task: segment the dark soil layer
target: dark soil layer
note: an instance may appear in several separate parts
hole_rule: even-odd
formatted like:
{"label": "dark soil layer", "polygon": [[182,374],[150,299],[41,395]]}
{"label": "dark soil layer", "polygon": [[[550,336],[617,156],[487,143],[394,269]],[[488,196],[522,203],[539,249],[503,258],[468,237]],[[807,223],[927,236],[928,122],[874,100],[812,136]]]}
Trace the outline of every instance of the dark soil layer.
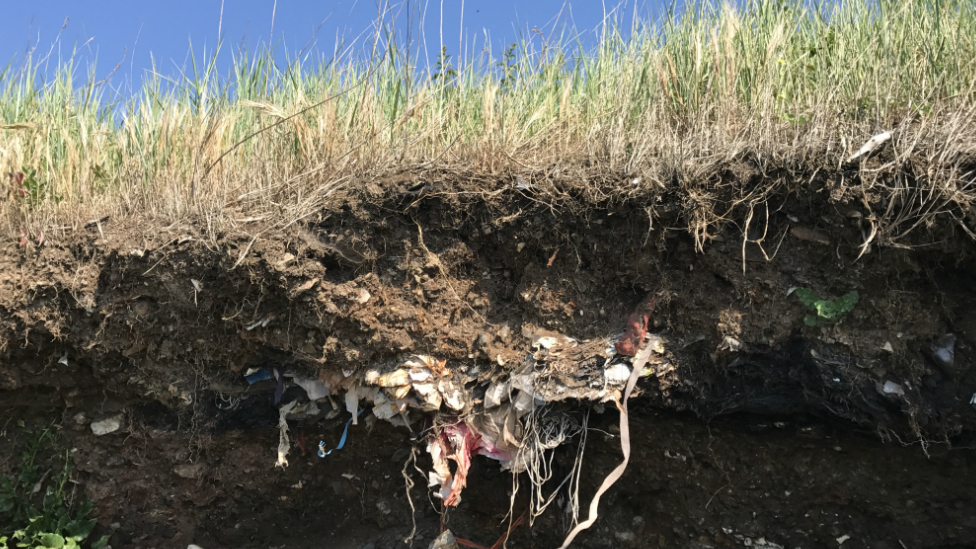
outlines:
{"label": "dark soil layer", "polygon": [[[157,227],[104,220],[34,248],[11,242],[0,249],[0,409],[5,417],[37,422],[56,416],[76,453],[77,475],[115,547],[348,547],[401,545],[411,526],[401,471],[412,442],[409,430],[367,420],[351,430],[348,446],[323,460],[313,455],[316,441],[336,442],[344,418],[296,423],[292,439],[305,439],[306,457],[294,448],[288,470],[274,469],[278,414],[268,388],[248,387],[242,376],[248,366],[275,366],[306,377],[403,360],[412,353],[430,354],[484,381],[521,363],[535,336],[546,331],[591,341],[619,333],[632,309],[652,293],[659,303],[651,331],[665,336],[671,368],[640,381],[633,422],[635,451],[629,469],[601,506],[602,519],[578,543],[595,547],[722,547],[767,542],[789,547],[835,546],[846,535],[843,547],[959,547],[976,545],[976,505],[973,498],[976,372],[972,367],[976,342],[976,269],[969,238],[937,224],[917,230],[914,249],[875,247],[858,259],[867,226],[858,207],[814,192],[775,196],[749,210],[729,196],[726,220],[705,225],[666,197],[630,197],[619,200],[544,196],[500,184],[495,191],[471,191],[457,178],[423,184],[391,184],[337,197],[335,207],[281,230],[245,222],[211,235],[203,219]],[[477,457],[462,505],[442,520],[458,535],[489,547],[502,532],[512,478],[491,461]],[[584,460],[583,502],[620,459],[619,438],[591,430]],[[801,286],[829,299],[857,290],[861,301],[836,324],[805,326],[806,307],[790,291]],[[565,531],[565,513],[554,506],[532,526],[516,529],[510,547],[557,547]],[[426,480],[413,470],[420,547],[435,536],[440,519],[426,496]],[[126,420],[119,432],[95,438],[89,421],[121,413]],[[617,414],[608,412],[590,423],[611,434]],[[576,442],[557,450],[557,462],[569,466]],[[16,467],[15,452],[3,450],[0,473]],[[17,431],[8,427],[0,444],[15,449]],[[951,361],[938,357],[951,340]],[[430,468],[422,443],[419,467]]]}

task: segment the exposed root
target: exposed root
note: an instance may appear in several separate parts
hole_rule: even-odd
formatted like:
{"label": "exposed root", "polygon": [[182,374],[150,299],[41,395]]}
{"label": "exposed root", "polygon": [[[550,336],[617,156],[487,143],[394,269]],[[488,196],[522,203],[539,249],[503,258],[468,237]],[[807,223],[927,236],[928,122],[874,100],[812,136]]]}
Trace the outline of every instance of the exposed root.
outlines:
{"label": "exposed root", "polygon": [[527,509],[519,518],[512,522],[506,532],[489,548],[480,545],[463,538],[455,537],[458,544],[475,549],[501,549],[507,546],[507,541],[514,529],[524,523],[527,519],[529,515],[529,511]]}
{"label": "exposed root", "polygon": [[[530,498],[529,517],[530,525],[534,523],[534,519],[542,514],[555,499],[562,488],[572,480],[579,464],[574,464],[573,469],[547,497],[544,493],[544,486],[554,475],[552,464],[554,457],[553,450],[567,440],[582,432],[583,428],[578,420],[567,412],[553,412],[549,407],[539,409],[527,417],[523,441],[516,458],[516,463],[522,467],[513,468],[513,476],[515,471],[524,467],[530,482]],[[582,456],[578,455],[577,462],[581,461]],[[511,503],[514,505],[515,492]]]}
{"label": "exposed root", "polygon": [[416,510],[411,498],[411,490],[415,485],[412,480],[412,476],[408,473],[408,469],[412,463],[416,469],[416,458],[418,451],[416,447],[412,447],[410,454],[405,461],[402,471],[401,470],[405,483],[405,492],[408,503],[411,509],[412,528],[410,533],[407,537],[403,539],[403,543],[407,544],[412,546],[413,540],[416,534],[417,529],[416,518]]}
{"label": "exposed root", "polygon": [[749,211],[745,220],[745,226],[743,230],[742,257],[742,266],[743,274],[746,274],[746,255],[747,245],[750,243],[756,244],[759,248],[767,262],[771,262],[775,258],[789,229],[783,231],[779,238],[775,249],[771,255],[767,254],[763,244],[767,236],[769,225],[769,210],[768,201],[763,202],[765,212],[766,222],[763,229],[763,234],[759,239],[753,240],[749,237],[749,229],[754,213],[754,206],[750,205]]}

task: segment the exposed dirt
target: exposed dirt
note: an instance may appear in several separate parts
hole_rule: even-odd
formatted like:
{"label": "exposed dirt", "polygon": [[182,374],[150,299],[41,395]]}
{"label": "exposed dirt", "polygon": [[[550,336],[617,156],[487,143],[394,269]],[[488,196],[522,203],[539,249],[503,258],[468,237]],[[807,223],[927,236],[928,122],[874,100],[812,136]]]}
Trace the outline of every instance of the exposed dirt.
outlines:
{"label": "exposed dirt", "polygon": [[[420,449],[419,468],[429,471],[430,459],[409,431],[366,416],[350,430],[348,446],[322,460],[313,454],[320,439],[335,444],[347,416],[294,422],[291,464],[285,471],[273,468],[278,436],[273,380],[249,386],[242,377],[249,367],[274,367],[309,379],[398,363],[416,352],[441,358],[473,390],[521,365],[538,335],[564,334],[583,342],[566,363],[583,363],[623,328],[630,312],[650,295],[658,302],[648,330],[665,338],[667,364],[640,381],[632,419],[635,451],[626,475],[601,503],[601,521],[578,541],[581,547],[723,547],[767,542],[789,547],[836,546],[844,535],[843,547],[947,547],[976,545],[976,506],[973,502],[976,371],[972,367],[976,342],[976,266],[969,237],[937,224],[917,230],[914,250],[874,246],[859,258],[868,226],[857,202],[833,197],[828,182],[798,194],[769,194],[751,209],[727,196],[726,221],[704,225],[666,196],[633,194],[611,200],[617,182],[608,182],[604,198],[515,189],[509,181],[471,187],[460,177],[417,180],[406,177],[345,194],[329,209],[283,230],[253,222],[230,223],[213,235],[196,219],[160,227],[105,220],[35,246],[11,241],[0,250],[0,406],[6,417],[38,422],[55,416],[74,448],[79,479],[114,547],[214,547],[399,546],[412,526],[401,473],[411,445]],[[505,531],[512,477],[487,458],[477,457],[461,505],[442,520],[458,535],[488,547]],[[591,416],[582,483],[583,502],[621,458],[615,411]],[[861,300],[841,321],[816,328],[803,324],[806,308],[792,292],[800,286],[832,299],[856,289]],[[567,515],[554,504],[548,513],[512,534],[511,547],[559,546]],[[420,547],[436,536],[440,520],[420,474],[412,470]],[[95,438],[89,422],[121,414],[125,425],[115,433]],[[570,467],[576,440],[555,451],[558,467]],[[11,452],[4,452],[0,473],[17,466]],[[17,429],[8,429],[0,444],[16,447]],[[302,398],[303,390],[287,384],[285,397]],[[591,404],[579,402],[573,413],[582,416]]]}

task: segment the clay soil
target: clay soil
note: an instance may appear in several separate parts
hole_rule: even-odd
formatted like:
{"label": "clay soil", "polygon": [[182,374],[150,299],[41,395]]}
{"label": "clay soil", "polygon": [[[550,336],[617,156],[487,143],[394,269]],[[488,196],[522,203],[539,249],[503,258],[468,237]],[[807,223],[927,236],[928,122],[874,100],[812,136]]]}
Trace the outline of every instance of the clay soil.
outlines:
{"label": "clay soil", "polygon": [[[970,402],[976,390],[973,347],[976,343],[976,265],[969,236],[938,223],[920,227],[907,248],[874,246],[861,256],[868,213],[821,178],[804,189],[772,193],[750,210],[730,195],[716,199],[725,219],[703,224],[674,196],[629,191],[629,179],[599,181],[599,195],[560,181],[479,180],[473,174],[407,174],[341,194],[334,205],[287,227],[229,217],[218,230],[201,218],[162,223],[108,218],[52,236],[40,247],[11,239],[0,247],[0,473],[16,471],[22,428],[55,423],[75,463],[77,487],[94,500],[99,533],[111,534],[111,547],[403,547],[416,519],[415,547],[425,547],[442,528],[488,548],[505,532],[514,478],[485,457],[476,457],[461,505],[445,514],[426,488],[426,478],[405,462],[415,448],[420,471],[431,469],[420,424],[409,430],[364,415],[342,449],[323,459],[314,455],[319,440],[335,446],[348,414],[324,414],[293,422],[290,467],[274,469],[278,435],[273,380],[249,386],[242,376],[251,367],[275,368],[308,379],[329,371],[361,372],[371,365],[396,363],[416,353],[433,355],[470,378],[471,392],[520,365],[539,334],[565,334],[586,344],[619,334],[633,308],[653,294],[658,305],[649,330],[665,339],[669,366],[641,380],[631,406],[634,452],[626,474],[601,502],[601,519],[576,542],[579,547],[967,547],[976,545],[976,408]],[[615,407],[568,400],[558,405],[589,422],[580,493],[583,504],[622,456]],[[514,530],[508,547],[559,547],[569,522],[559,496],[543,516]],[[857,290],[858,304],[836,323],[808,327],[794,289],[803,287],[829,299]],[[554,451],[557,472],[571,468],[578,438]],[[96,438],[89,423],[121,415],[121,429]],[[763,182],[745,170],[729,174],[730,189]],[[528,503],[524,477],[514,505],[517,515]],[[412,478],[414,514],[406,498],[404,471]],[[284,398],[303,398],[303,390],[288,383]],[[951,360],[938,355],[951,342]]]}

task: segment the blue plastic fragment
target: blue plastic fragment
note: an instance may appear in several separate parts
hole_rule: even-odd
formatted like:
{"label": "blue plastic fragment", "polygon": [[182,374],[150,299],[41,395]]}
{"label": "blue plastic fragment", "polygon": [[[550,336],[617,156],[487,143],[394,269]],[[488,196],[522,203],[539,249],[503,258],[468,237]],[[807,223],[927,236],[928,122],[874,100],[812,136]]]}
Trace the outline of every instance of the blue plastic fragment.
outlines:
{"label": "blue plastic fragment", "polygon": [[250,375],[245,377],[245,378],[249,385],[259,381],[267,380],[271,378],[271,374],[266,368],[262,368]]}
{"label": "blue plastic fragment", "polygon": [[[325,441],[320,441],[319,444],[318,457],[323,458],[330,454],[334,451],[342,449],[345,443],[347,436],[349,427],[351,424],[353,418],[350,418],[346,423],[338,445],[336,448],[325,451]],[[361,409],[357,415],[360,417],[365,410]]]}

